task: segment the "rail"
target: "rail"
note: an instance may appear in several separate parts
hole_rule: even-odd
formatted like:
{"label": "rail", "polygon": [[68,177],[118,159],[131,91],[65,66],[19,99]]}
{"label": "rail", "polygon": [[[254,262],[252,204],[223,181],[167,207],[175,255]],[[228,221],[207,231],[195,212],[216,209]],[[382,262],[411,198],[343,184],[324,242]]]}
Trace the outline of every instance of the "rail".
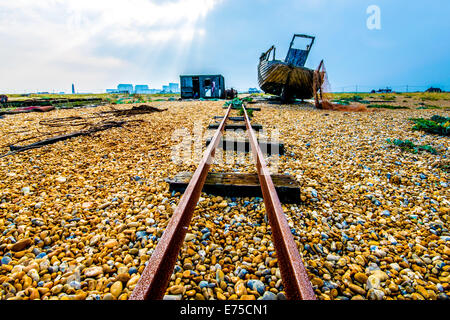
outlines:
{"label": "rail", "polygon": [[315,300],[316,298],[297,247],[292,235],[291,230],[284,215],[281,204],[273,183],[268,167],[266,166],[263,154],[260,148],[245,107],[244,112],[245,121],[253,155],[256,165],[263,196],[266,211],[272,231],[272,236],[276,251],[281,274],[286,293],[288,299],[293,300]]}
{"label": "rail", "polygon": [[[217,147],[219,143],[231,110],[230,106],[208,146],[200,163],[188,185],[165,231],[159,241],[130,297],[131,300],[158,300],[163,298],[175,265],[178,256],[208,173]],[[316,298],[302,261],[281,206],[280,202],[264,159],[255,134],[252,128],[245,106],[243,106],[247,131],[250,139],[252,153],[256,163],[258,175],[262,190],[266,210],[272,230],[272,234],[283,283],[288,300],[315,300]]]}

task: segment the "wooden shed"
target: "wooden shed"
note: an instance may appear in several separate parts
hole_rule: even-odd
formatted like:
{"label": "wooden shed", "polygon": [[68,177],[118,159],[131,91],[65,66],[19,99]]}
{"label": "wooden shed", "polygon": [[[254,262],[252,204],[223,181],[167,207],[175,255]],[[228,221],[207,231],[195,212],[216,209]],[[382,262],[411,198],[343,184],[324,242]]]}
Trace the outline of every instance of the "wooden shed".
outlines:
{"label": "wooden shed", "polygon": [[222,98],[222,99],[226,97],[225,86],[225,81],[222,75],[180,75],[181,95],[181,99],[197,99],[202,98],[206,99],[211,98]]}

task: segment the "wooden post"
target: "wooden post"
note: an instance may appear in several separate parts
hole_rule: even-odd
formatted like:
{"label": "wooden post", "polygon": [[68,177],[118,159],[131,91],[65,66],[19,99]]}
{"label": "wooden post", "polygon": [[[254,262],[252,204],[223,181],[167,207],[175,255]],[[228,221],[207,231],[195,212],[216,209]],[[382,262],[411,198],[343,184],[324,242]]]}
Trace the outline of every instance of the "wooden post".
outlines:
{"label": "wooden post", "polygon": [[321,71],[320,71],[323,66],[324,61],[322,60],[314,73],[313,80],[313,87],[315,100],[315,104],[316,108],[321,109],[322,109],[321,102],[323,98],[322,87],[322,81]]}

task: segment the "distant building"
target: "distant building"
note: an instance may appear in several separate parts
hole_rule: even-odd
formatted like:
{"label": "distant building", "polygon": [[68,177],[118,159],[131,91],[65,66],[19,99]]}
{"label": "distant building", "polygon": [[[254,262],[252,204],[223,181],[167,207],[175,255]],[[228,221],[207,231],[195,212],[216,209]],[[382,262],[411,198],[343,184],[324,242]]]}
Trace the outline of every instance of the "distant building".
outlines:
{"label": "distant building", "polygon": [[136,85],[134,88],[134,93],[141,94],[150,94],[152,93],[154,89],[149,89],[148,85],[144,84],[145,85]]}
{"label": "distant building", "polygon": [[134,93],[134,89],[132,84],[119,84],[117,88],[120,93],[128,92],[129,94]]}
{"label": "distant building", "polygon": [[72,94],[75,94],[75,87],[73,83],[72,86]]}
{"label": "distant building", "polygon": [[442,89],[438,88],[430,87],[430,88],[426,90],[426,92],[431,93],[439,93],[443,92]]}
{"label": "distant building", "polygon": [[139,94],[148,94],[150,93],[150,89],[149,89],[148,85],[136,85],[135,88],[134,93]]}
{"label": "distant building", "polygon": [[106,92],[112,94],[116,94],[121,93],[126,94],[130,94],[134,93],[134,89],[132,84],[119,84],[117,87],[117,89],[106,89]]}
{"label": "distant building", "polygon": [[371,91],[371,93],[392,93],[392,89],[388,88],[384,88],[386,89],[380,89],[376,91],[374,90]]}
{"label": "distant building", "polygon": [[180,92],[178,83],[169,83],[169,85],[165,85],[160,89],[150,89],[148,85],[135,85],[134,88],[132,84],[119,84],[116,89],[106,89],[106,93],[115,94],[125,93],[126,94],[148,94],[171,93],[178,93]]}
{"label": "distant building", "polygon": [[181,93],[181,98],[185,99],[212,98],[225,98],[226,93],[225,90],[225,81],[223,75],[180,75]]}
{"label": "distant building", "polygon": [[179,84],[177,83],[169,83],[169,91],[172,93],[179,93]]}
{"label": "distant building", "polygon": [[248,93],[250,94],[254,94],[261,93],[261,91],[256,88],[249,88]]}

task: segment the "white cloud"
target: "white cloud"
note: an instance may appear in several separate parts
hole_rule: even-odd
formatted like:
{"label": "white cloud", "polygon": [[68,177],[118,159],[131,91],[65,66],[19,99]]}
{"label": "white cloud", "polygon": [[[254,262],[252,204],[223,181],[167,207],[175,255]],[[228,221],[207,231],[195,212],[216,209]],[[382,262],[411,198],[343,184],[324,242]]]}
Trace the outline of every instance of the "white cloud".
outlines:
{"label": "white cloud", "polygon": [[147,50],[149,54],[162,53],[164,46],[175,43],[180,51],[187,49],[193,39],[206,35],[200,21],[223,0],[175,0],[169,1],[149,0],[0,0],[0,42],[3,48],[0,52],[0,67],[11,70],[8,79],[0,78],[0,91],[16,88],[35,90],[31,88],[24,88],[21,84],[26,83],[28,78],[34,78],[33,72],[41,75],[42,91],[47,85],[55,87],[57,80],[68,81],[83,70],[87,70],[106,79],[115,72],[119,72],[125,68],[132,68],[135,62],[109,52],[107,48],[131,48]]}

